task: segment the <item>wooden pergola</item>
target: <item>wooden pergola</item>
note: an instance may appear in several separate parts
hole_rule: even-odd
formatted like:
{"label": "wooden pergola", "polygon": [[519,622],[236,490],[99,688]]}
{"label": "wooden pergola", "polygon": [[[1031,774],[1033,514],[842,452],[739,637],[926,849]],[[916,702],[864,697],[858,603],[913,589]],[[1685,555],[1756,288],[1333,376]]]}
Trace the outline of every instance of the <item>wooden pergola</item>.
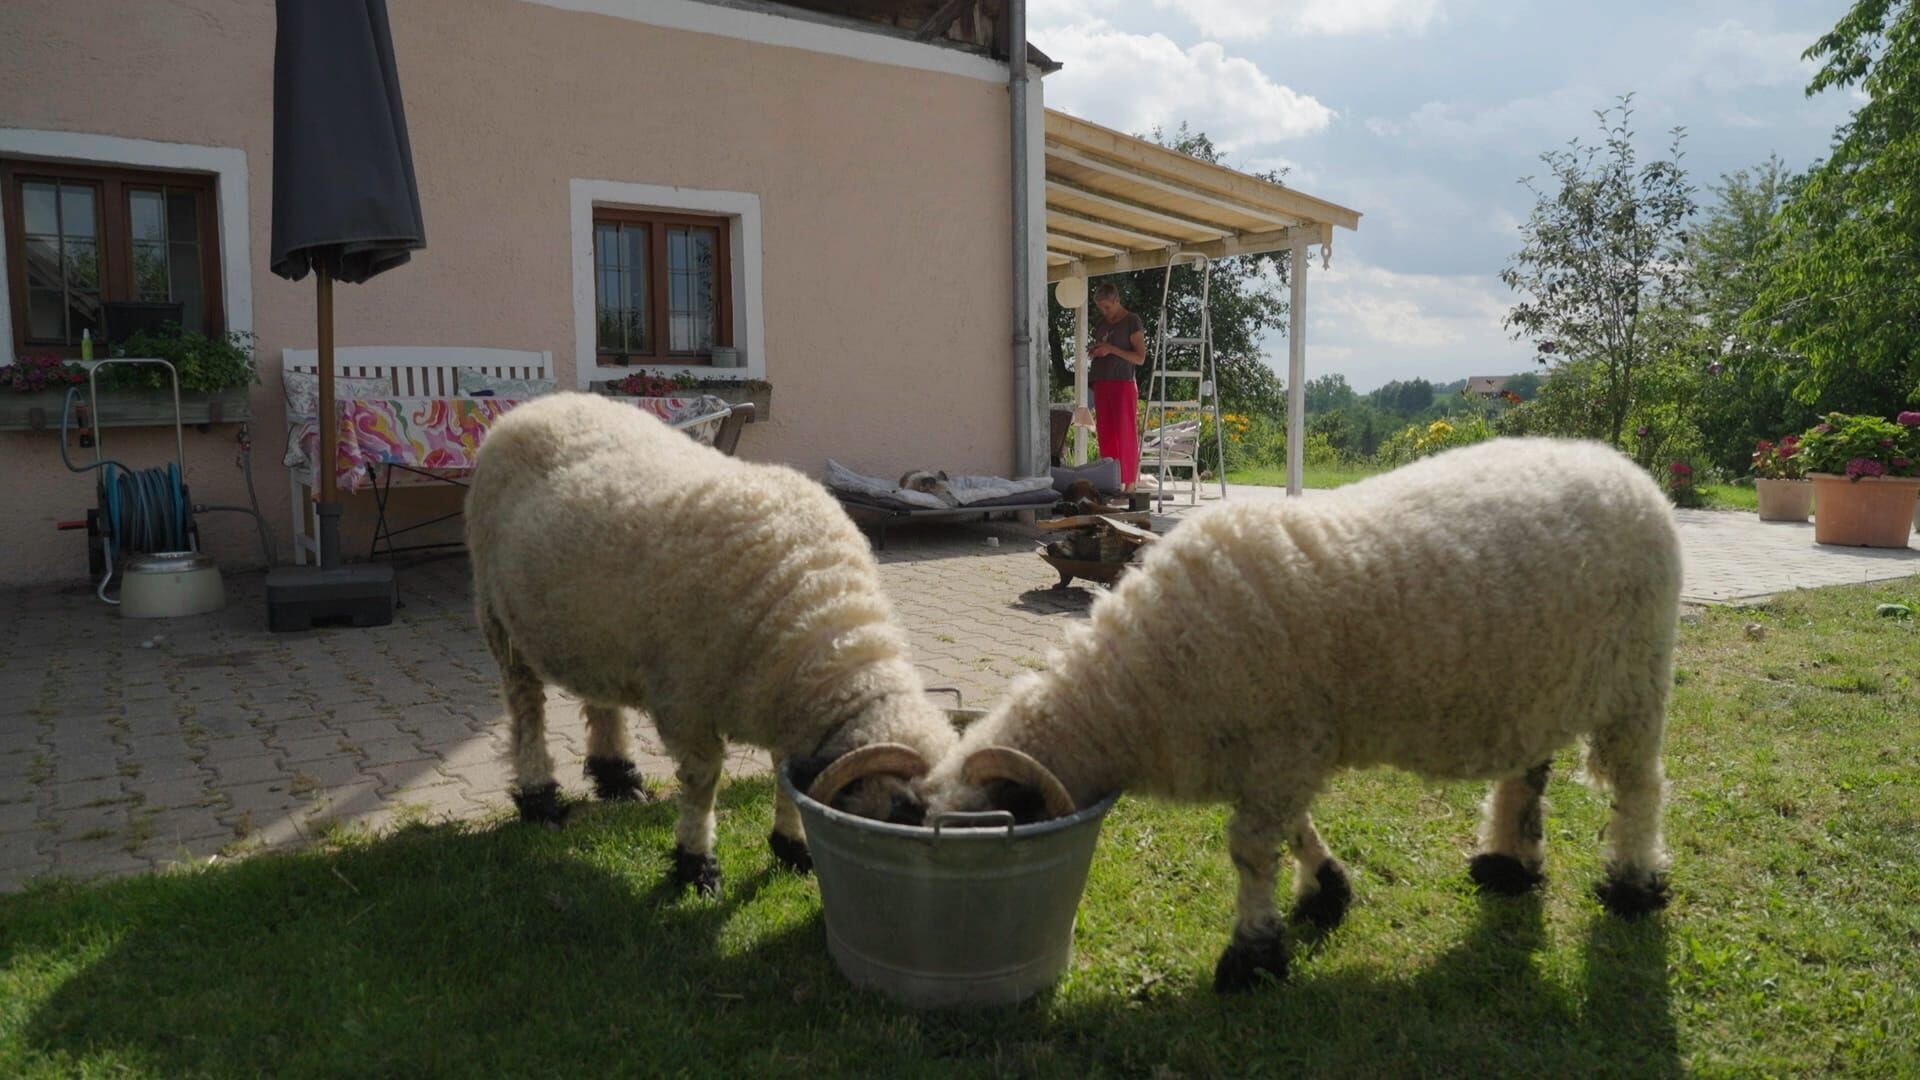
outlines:
{"label": "wooden pergola", "polygon": [[[1288,401],[1288,493],[1300,493],[1304,418],[1305,351],[1304,328],[1308,248],[1317,245],[1324,262],[1330,255],[1335,227],[1356,230],[1361,216],[1355,210],[1048,109],[1045,128],[1046,244],[1049,282],[1167,266],[1175,255],[1198,252],[1212,258],[1291,251]],[[1075,367],[1077,403],[1088,405],[1086,374],[1087,305],[1078,309]],[[1084,432],[1078,436],[1079,451],[1084,454]]]}

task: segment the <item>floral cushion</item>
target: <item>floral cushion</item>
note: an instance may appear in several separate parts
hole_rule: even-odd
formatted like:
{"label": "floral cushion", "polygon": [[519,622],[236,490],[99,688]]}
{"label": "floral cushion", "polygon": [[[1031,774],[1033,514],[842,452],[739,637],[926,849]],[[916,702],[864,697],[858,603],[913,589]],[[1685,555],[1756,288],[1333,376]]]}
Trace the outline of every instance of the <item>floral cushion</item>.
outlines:
{"label": "floral cushion", "polygon": [[558,385],[554,379],[521,379],[497,377],[481,369],[460,368],[456,370],[457,391],[461,396],[476,397],[495,397],[525,400],[553,393]]}
{"label": "floral cushion", "polygon": [[[318,374],[303,372],[285,372],[283,378],[287,416],[289,420],[313,418],[318,412]],[[336,400],[393,397],[393,384],[389,378],[356,378],[336,376],[334,386]]]}

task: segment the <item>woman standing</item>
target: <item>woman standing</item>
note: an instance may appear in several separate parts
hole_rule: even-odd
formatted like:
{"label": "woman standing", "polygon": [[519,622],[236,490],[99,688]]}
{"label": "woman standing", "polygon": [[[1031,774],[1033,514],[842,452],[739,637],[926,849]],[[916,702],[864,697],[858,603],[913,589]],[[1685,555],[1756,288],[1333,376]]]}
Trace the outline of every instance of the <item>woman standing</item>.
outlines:
{"label": "woman standing", "polygon": [[1102,317],[1094,329],[1089,374],[1092,389],[1096,432],[1101,453],[1118,460],[1123,488],[1131,491],[1137,482],[1141,453],[1138,434],[1138,393],[1135,369],[1145,363],[1147,354],[1143,321],[1121,305],[1115,285],[1103,283],[1095,288],[1092,298]]}

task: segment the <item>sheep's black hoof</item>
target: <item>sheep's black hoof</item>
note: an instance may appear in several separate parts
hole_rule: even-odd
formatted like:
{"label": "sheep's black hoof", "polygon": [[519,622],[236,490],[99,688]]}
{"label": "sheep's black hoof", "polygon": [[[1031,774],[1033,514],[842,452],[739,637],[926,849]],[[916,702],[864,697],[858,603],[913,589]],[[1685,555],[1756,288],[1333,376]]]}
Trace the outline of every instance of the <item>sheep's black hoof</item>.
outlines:
{"label": "sheep's black hoof", "polygon": [[807,844],[804,839],[798,839],[787,837],[776,831],[769,835],[769,844],[773,855],[777,864],[797,874],[804,875],[810,874],[813,869],[813,861]]}
{"label": "sheep's black hoof", "polygon": [[1529,867],[1514,856],[1497,853],[1481,853],[1470,860],[1469,875],[1480,892],[1507,896],[1520,896],[1540,886],[1545,881],[1544,876],[1539,870]]}
{"label": "sheep's black hoof", "polygon": [[702,898],[712,898],[720,895],[722,881],[721,869],[716,859],[711,854],[701,855],[695,854],[677,844],[672,853],[674,882],[682,887],[692,886]]}
{"label": "sheep's black hoof", "polygon": [[1628,920],[1636,920],[1666,907],[1670,898],[1666,880],[1663,875],[1654,875],[1650,879],[1638,881],[1619,876],[1610,876],[1594,888],[1595,896],[1610,914]]}
{"label": "sheep's black hoof", "polygon": [[516,791],[511,796],[522,822],[557,828],[561,826],[567,816],[569,807],[561,795],[557,782],[550,782],[529,789]]}
{"label": "sheep's black hoof", "polygon": [[590,756],[585,761],[584,773],[592,781],[596,797],[604,801],[644,801],[650,795],[632,761],[622,758]]}
{"label": "sheep's black hoof", "polygon": [[1312,894],[1298,898],[1291,914],[1292,920],[1308,923],[1324,932],[1330,932],[1341,924],[1352,899],[1351,885],[1342,865],[1335,859],[1329,858],[1322,863],[1315,875],[1317,889]]}
{"label": "sheep's black hoof", "polygon": [[1284,936],[1276,930],[1246,937],[1237,932],[1217,963],[1214,978],[1214,988],[1217,993],[1236,993],[1251,990],[1264,980],[1285,981],[1288,970],[1288,957]]}

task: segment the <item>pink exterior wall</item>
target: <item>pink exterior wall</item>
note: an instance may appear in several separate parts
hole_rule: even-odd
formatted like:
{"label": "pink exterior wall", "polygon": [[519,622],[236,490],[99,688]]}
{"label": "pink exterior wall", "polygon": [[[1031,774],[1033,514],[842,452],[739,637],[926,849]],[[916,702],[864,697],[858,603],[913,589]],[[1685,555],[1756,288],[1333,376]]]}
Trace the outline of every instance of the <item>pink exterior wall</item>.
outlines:
{"label": "pink exterior wall", "polygon": [[[645,25],[507,0],[407,0],[389,5],[430,246],[404,268],[335,293],[338,345],[477,345],[553,352],[563,387],[575,385],[569,186],[574,178],[757,193],[763,221],[766,377],[774,384],[773,419],[746,430],[742,456],[787,462],[817,475],[826,456],[882,474],[920,466],[1003,473],[1011,466],[1006,89],[992,82]],[[60,130],[242,149],[247,160],[255,321],[263,385],[254,392],[256,483],[285,558],[288,511],[278,368],[281,348],[314,346],[312,286],[269,274],[273,12],[266,0],[135,3],[106,0],[10,0],[0,7],[0,128]],[[53,521],[81,516],[93,500],[91,480],[64,471],[51,434],[0,432],[0,585],[81,577],[85,569],[82,533],[54,533]],[[197,502],[245,502],[228,425],[188,434],[189,477]],[[250,521],[240,515],[203,518],[207,547],[230,568],[259,562]],[[111,429],[107,446],[137,467],[168,459],[171,432]]]}

